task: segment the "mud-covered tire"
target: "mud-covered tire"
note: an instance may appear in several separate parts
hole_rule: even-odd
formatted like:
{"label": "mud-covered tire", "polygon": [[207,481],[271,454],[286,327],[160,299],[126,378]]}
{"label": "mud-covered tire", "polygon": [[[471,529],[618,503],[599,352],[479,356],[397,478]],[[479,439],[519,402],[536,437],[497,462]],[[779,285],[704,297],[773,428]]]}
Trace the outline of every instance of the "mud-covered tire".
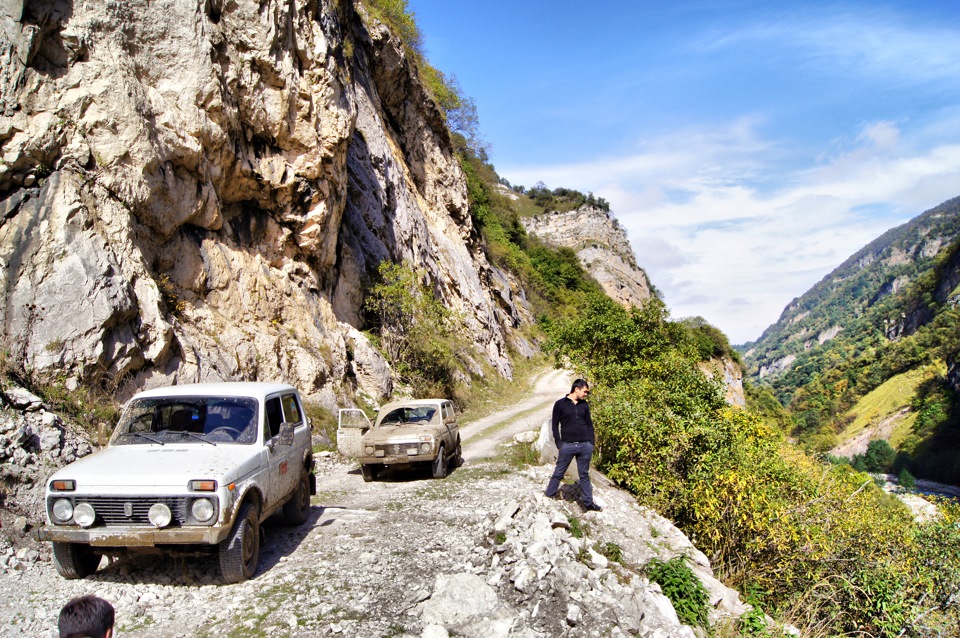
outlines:
{"label": "mud-covered tire", "polygon": [[376,465],[372,464],[361,464],[361,473],[362,477],[365,482],[371,482],[376,480],[379,474],[379,469]]}
{"label": "mud-covered tire", "polygon": [[432,475],[434,479],[442,479],[446,477],[448,461],[446,455],[446,451],[443,445],[441,445],[436,458],[432,463],[431,466]]}
{"label": "mud-covered tire", "polygon": [[251,578],[256,572],[259,558],[260,540],[259,510],[255,504],[248,502],[241,506],[236,520],[229,536],[219,544],[219,561],[222,579],[227,584],[237,583]]}
{"label": "mud-covered tire", "polygon": [[454,455],[451,461],[450,467],[454,469],[463,466],[462,448],[460,439],[458,438]]}
{"label": "mud-covered tire", "polygon": [[301,475],[297,488],[282,508],[282,517],[284,524],[292,526],[297,526],[306,522],[309,517],[310,511],[310,480],[309,473],[305,469]]}
{"label": "mud-covered tire", "polygon": [[57,571],[61,576],[67,579],[81,579],[95,573],[101,561],[101,554],[96,552],[88,545],[75,543],[53,542],[52,546],[54,563]]}

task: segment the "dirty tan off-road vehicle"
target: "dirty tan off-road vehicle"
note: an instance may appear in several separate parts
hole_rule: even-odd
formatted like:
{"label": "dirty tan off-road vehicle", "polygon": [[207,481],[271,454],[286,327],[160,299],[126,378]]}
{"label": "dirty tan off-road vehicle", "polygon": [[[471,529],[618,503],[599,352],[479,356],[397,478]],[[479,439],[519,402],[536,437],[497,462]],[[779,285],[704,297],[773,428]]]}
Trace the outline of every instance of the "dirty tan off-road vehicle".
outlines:
{"label": "dirty tan off-road vehicle", "polygon": [[361,472],[365,481],[374,481],[384,468],[406,469],[417,466],[429,466],[434,478],[444,478],[450,468],[458,467],[462,463],[460,435],[453,403],[445,399],[419,399],[394,402],[383,406],[373,424],[360,409],[340,409],[338,421],[338,449],[344,456],[357,459],[361,465]]}

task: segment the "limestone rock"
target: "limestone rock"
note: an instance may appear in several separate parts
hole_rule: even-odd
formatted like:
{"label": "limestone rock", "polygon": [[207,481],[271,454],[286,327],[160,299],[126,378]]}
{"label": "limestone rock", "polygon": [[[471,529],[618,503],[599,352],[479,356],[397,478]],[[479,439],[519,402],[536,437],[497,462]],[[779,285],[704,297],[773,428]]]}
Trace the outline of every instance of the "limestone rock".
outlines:
{"label": "limestone rock", "polygon": [[487,368],[509,378],[508,346],[532,355],[518,328],[533,320],[517,286],[485,260],[470,219],[465,182],[442,114],[427,92],[401,42],[357,4],[344,0],[292,3],[276,0],[196,3],[189,0],[132,0],[121,3],[11,2],[0,10],[4,55],[0,57],[0,255],[5,265],[0,277],[5,296],[0,325],[13,357],[38,374],[63,375],[69,385],[97,383],[119,388],[124,398],[145,387],[193,381],[285,379],[330,408],[356,395],[375,404],[392,392],[391,370],[363,334],[363,292],[381,260],[407,261],[418,266],[443,304],[457,313],[476,348],[475,373]]}
{"label": "limestone rock", "polygon": [[583,206],[572,211],[564,212],[550,212],[534,217],[521,220],[526,231],[553,245],[570,248],[576,252],[586,271],[596,279],[608,296],[626,306],[638,306],[651,296],[651,286],[646,274],[638,265],[626,233],[614,217],[601,209],[590,206]]}

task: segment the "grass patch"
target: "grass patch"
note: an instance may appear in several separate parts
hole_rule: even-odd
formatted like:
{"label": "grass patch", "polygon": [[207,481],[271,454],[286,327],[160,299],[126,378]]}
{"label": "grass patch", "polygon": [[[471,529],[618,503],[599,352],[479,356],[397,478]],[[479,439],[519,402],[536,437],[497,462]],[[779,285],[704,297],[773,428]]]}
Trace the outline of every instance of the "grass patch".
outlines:
{"label": "grass patch", "polygon": [[305,413],[310,421],[313,431],[313,435],[316,442],[314,450],[336,451],[337,445],[337,440],[336,435],[338,423],[337,422],[337,415],[320,404],[307,401],[304,401],[304,407]]}
{"label": "grass patch", "polygon": [[570,526],[570,532],[573,537],[578,539],[583,538],[586,534],[586,525],[575,516],[568,516],[568,522]]}
{"label": "grass patch", "polygon": [[540,464],[540,456],[533,444],[513,442],[501,446],[505,451],[503,457],[506,462],[512,466],[519,468],[523,468]]}
{"label": "grass patch", "polygon": [[[852,423],[839,436],[840,442],[846,442],[867,428],[909,406],[920,385],[938,374],[942,375],[946,373],[944,364],[938,363],[894,376],[860,399],[847,413],[856,416]],[[894,447],[910,433],[915,415],[909,415],[896,425],[891,441]]]}
{"label": "grass patch", "polygon": [[594,550],[605,557],[610,561],[623,565],[623,551],[621,547],[615,543],[611,542],[605,543],[598,543],[594,546]]}
{"label": "grass patch", "polygon": [[487,379],[475,381],[469,389],[465,389],[461,399],[464,406],[459,415],[460,424],[466,424],[478,420],[516,403],[516,398],[533,391],[534,384],[539,375],[553,369],[552,362],[542,353],[528,360],[520,358],[513,361],[514,367],[513,381],[508,380],[498,375],[489,375]]}

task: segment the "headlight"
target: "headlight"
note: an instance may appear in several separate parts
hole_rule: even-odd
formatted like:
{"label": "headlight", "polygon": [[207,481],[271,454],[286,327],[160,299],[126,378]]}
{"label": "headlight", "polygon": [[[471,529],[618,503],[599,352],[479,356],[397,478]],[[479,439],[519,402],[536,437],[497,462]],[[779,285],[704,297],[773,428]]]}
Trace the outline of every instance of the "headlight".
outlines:
{"label": "headlight", "polygon": [[160,528],[165,527],[171,523],[172,515],[170,508],[166,505],[162,503],[156,503],[149,508],[148,519],[155,527]]}
{"label": "headlight", "polygon": [[420,452],[423,454],[427,454],[431,452],[432,448],[432,444],[430,443],[422,443],[420,446]]}
{"label": "headlight", "polygon": [[372,446],[366,446],[365,449],[365,454],[369,456],[374,454],[374,447]]}
{"label": "headlight", "polygon": [[96,518],[96,513],[93,506],[88,503],[80,503],[75,506],[73,518],[77,525],[85,528],[92,526]]}
{"label": "headlight", "polygon": [[58,499],[53,504],[51,512],[55,522],[66,523],[70,521],[74,513],[74,509],[72,503],[66,499]]}
{"label": "headlight", "polygon": [[199,522],[207,522],[212,518],[215,512],[215,509],[212,502],[208,499],[203,498],[194,500],[191,506],[191,513],[194,519]]}

